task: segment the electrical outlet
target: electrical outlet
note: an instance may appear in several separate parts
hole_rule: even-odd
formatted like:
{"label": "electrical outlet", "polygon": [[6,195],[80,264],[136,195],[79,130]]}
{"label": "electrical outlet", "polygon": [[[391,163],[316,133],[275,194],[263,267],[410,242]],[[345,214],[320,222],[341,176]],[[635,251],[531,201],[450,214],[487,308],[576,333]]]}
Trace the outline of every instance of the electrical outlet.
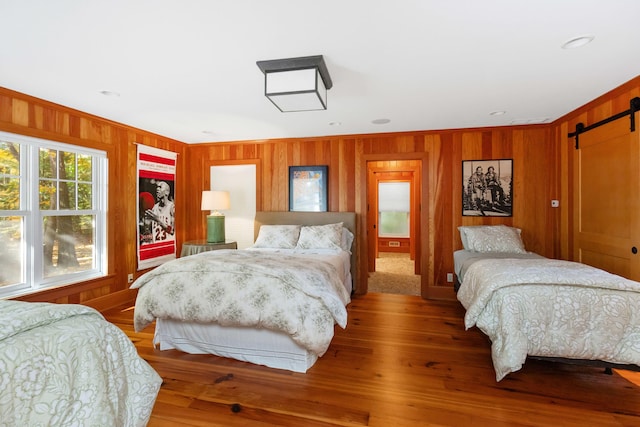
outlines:
{"label": "electrical outlet", "polygon": [[132,273],[128,274],[127,279],[129,284],[133,283],[134,279],[134,275],[135,274]]}
{"label": "electrical outlet", "polygon": [[447,282],[452,283],[453,281],[453,273],[447,273]]}

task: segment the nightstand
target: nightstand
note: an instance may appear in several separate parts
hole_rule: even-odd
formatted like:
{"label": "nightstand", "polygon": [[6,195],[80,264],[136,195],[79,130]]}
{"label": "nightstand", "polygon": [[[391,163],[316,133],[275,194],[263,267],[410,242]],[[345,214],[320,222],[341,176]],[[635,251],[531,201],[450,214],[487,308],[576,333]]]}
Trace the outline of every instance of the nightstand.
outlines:
{"label": "nightstand", "polygon": [[192,255],[203,252],[224,249],[237,249],[237,242],[229,240],[219,243],[210,243],[205,240],[196,240],[192,241],[188,241],[183,243],[181,253],[181,257]]}

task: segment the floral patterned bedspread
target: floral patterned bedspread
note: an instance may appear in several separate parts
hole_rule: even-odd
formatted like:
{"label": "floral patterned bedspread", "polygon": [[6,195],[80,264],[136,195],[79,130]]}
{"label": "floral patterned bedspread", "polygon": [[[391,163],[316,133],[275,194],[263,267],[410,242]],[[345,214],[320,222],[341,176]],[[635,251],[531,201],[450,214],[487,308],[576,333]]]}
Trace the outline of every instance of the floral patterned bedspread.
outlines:
{"label": "floral patterned bedspread", "polygon": [[138,355],[136,349],[127,336],[114,325],[104,320],[101,314],[89,307],[69,304],[31,303],[16,301],[0,301],[0,426],[36,426],[40,425],[71,426],[97,425],[104,426],[143,426],[147,423],[162,381],[158,374]]}
{"label": "floral patterned bedspread", "polygon": [[605,361],[615,363],[640,365],[640,283],[580,263],[548,259],[496,259],[478,261],[468,269],[457,295],[466,310],[465,325],[467,329],[476,326],[492,340],[492,357],[497,381],[521,368],[528,355]]}
{"label": "floral patterned bedspread", "polygon": [[334,334],[334,324],[346,328],[347,316],[346,306],[350,301],[350,295],[344,287],[335,266],[315,255],[287,254],[253,250],[217,250],[181,258],[168,262],[141,276],[131,287],[139,289],[134,312],[134,327],[139,332],[157,318],[168,318],[177,320],[207,323],[215,322],[223,326],[242,326],[263,328],[288,333],[296,343],[320,356],[325,353]]}

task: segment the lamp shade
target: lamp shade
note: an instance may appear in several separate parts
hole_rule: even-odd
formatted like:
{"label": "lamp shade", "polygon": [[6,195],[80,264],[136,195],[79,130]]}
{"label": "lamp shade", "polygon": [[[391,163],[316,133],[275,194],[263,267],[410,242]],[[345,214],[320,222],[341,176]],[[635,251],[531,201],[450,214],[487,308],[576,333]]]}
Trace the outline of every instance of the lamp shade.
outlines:
{"label": "lamp shade", "polygon": [[265,96],[282,112],[327,110],[327,90],[332,87],[332,82],[322,56],[322,55],[306,57],[283,59],[257,62],[258,67],[262,70],[265,76]]}
{"label": "lamp shade", "polygon": [[225,191],[202,191],[201,210],[207,210],[211,211],[226,210],[230,208],[230,201],[229,192]]}

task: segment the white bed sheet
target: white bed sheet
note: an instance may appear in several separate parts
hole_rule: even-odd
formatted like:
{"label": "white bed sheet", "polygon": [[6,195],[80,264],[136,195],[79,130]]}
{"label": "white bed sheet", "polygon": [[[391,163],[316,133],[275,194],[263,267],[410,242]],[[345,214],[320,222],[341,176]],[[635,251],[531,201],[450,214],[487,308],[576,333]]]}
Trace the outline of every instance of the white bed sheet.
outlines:
{"label": "white bed sheet", "polygon": [[544,257],[533,252],[519,253],[511,253],[493,252],[489,253],[466,250],[458,250],[454,252],[454,271],[460,283],[464,280],[464,275],[467,269],[476,261],[484,259],[507,259],[511,258],[516,259],[543,259]]}

